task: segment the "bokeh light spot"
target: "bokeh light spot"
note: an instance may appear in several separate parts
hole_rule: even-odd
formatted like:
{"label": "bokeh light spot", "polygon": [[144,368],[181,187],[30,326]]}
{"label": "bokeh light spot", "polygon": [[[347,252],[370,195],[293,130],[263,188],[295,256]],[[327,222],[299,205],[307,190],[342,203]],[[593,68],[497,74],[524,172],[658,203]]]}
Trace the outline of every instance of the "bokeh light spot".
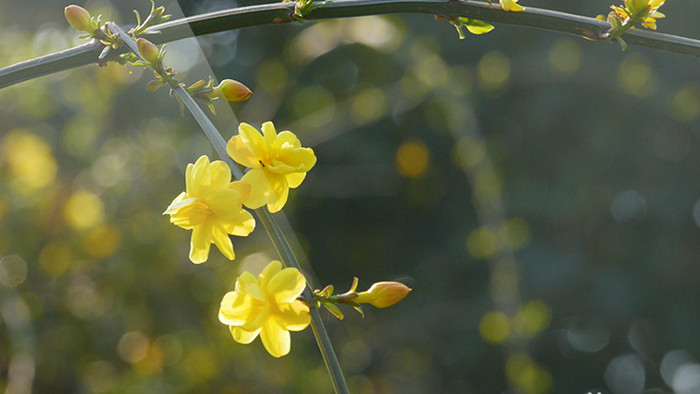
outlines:
{"label": "bokeh light spot", "polygon": [[549,52],[548,57],[550,64],[554,70],[563,75],[570,75],[576,72],[581,67],[581,51],[579,45],[572,40],[567,38],[558,40],[552,47]]}
{"label": "bokeh light spot", "polygon": [[527,223],[521,218],[509,218],[501,225],[498,231],[499,240],[508,247],[514,250],[521,248],[529,242],[530,238],[530,232]]}
{"label": "bokeh light spot", "polygon": [[420,141],[416,140],[413,140],[402,143],[399,147],[396,154],[395,161],[398,173],[409,178],[418,178],[426,172],[430,161],[430,153],[426,145]]}
{"label": "bokeh light spot", "polygon": [[26,262],[19,255],[11,255],[0,258],[0,284],[1,284],[7,287],[16,287],[21,284],[26,280],[28,268]]}
{"label": "bokeh light spot", "polygon": [[6,134],[0,143],[0,152],[3,159],[7,164],[13,185],[20,189],[19,192],[29,192],[46,187],[54,182],[57,170],[57,165],[50,146],[41,138],[26,130],[15,130]]}
{"label": "bokeh light spot", "polygon": [[635,54],[626,57],[620,64],[618,70],[618,78],[622,89],[631,95],[639,97],[645,97],[651,95],[656,91],[658,84],[653,70],[645,58]]}
{"label": "bokeh light spot", "polygon": [[104,220],[104,205],[100,198],[94,193],[84,190],[79,190],[72,194],[66,202],[63,209],[64,218],[67,224],[72,228],[76,230],[83,230],[95,226]]}
{"label": "bokeh light spot", "polygon": [[551,309],[543,302],[535,299],[520,307],[517,313],[517,318],[518,326],[524,336],[531,337],[542,331],[548,327],[551,321]]}
{"label": "bokeh light spot", "polygon": [[596,352],[604,348],[610,342],[610,329],[602,323],[599,318],[589,318],[577,317],[572,320],[566,332],[569,343],[573,348],[579,351],[590,353]]}
{"label": "bokeh light spot", "polygon": [[70,248],[65,243],[59,242],[51,242],[43,248],[39,256],[39,262],[43,270],[50,275],[55,277],[64,273],[69,267],[73,258]]}
{"label": "bokeh light spot", "polygon": [[121,232],[116,226],[108,224],[101,224],[89,229],[85,235],[82,244],[83,249],[89,257],[100,258],[104,258],[113,254],[120,246],[122,237]]}
{"label": "bokeh light spot", "polygon": [[286,68],[282,62],[278,60],[271,60],[265,62],[258,67],[257,71],[258,85],[261,89],[272,94],[280,93],[287,86],[288,80],[288,73]]}
{"label": "bokeh light spot", "polygon": [[642,393],[645,386],[645,370],[642,362],[636,354],[626,354],[614,358],[607,366],[604,376],[606,382],[609,388],[615,393]]}
{"label": "bokeh light spot", "polygon": [[482,57],[477,65],[477,75],[482,88],[487,91],[495,91],[504,89],[508,84],[511,72],[511,64],[509,58],[501,52],[493,51],[486,54]]}
{"label": "bokeh light spot", "polygon": [[131,364],[135,364],[145,358],[148,354],[150,346],[150,341],[144,334],[139,331],[131,331],[124,334],[119,341],[117,349],[119,355],[122,360]]}
{"label": "bokeh light spot", "polygon": [[504,342],[509,338],[511,331],[510,323],[508,317],[503,312],[497,311],[492,311],[485,314],[482,318],[479,325],[479,331],[481,336],[485,342],[493,344],[499,344]]}
{"label": "bokeh light spot", "polygon": [[672,99],[671,104],[671,115],[675,118],[682,121],[690,121],[700,116],[700,86],[696,83],[693,83],[686,85],[677,90]]}
{"label": "bokeh light spot", "polygon": [[476,258],[485,259],[492,257],[497,252],[497,242],[496,237],[490,229],[484,227],[480,227],[470,232],[467,238],[467,243],[466,243],[468,251]]}
{"label": "bokeh light spot", "polygon": [[642,219],[646,216],[647,206],[646,199],[636,191],[632,190],[629,190],[618,193],[613,200],[611,208],[611,213],[616,221],[621,224],[638,221]]}
{"label": "bokeh light spot", "polygon": [[468,137],[462,137],[457,142],[455,146],[455,154],[458,164],[465,169],[470,169],[481,163],[484,159],[486,155],[486,149],[483,143]]}
{"label": "bokeh light spot", "polygon": [[534,362],[530,356],[525,353],[515,353],[509,357],[506,363],[506,375],[511,383],[518,388],[520,392],[528,394],[537,394],[549,392],[552,384],[552,378],[550,373],[539,366]]}
{"label": "bokeh light spot", "polygon": [[376,120],[386,113],[387,109],[387,101],[386,96],[383,91],[377,88],[371,87],[362,90],[352,99],[351,112],[353,120],[356,124],[362,125]]}

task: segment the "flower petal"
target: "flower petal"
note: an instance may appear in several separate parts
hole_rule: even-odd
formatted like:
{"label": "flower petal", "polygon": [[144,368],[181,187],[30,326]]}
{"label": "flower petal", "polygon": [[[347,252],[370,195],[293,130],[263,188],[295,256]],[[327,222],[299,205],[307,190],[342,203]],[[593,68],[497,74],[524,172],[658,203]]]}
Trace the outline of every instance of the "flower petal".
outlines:
{"label": "flower petal", "polygon": [[265,292],[274,296],[274,300],[278,305],[294,301],[302,292],[306,284],[306,281],[303,275],[296,268],[285,268],[270,279]]}
{"label": "flower petal", "polygon": [[299,186],[305,178],[306,176],[306,172],[296,172],[294,173],[286,174],[285,176],[289,188],[295,188]]}
{"label": "flower petal", "polygon": [[226,149],[229,156],[236,162],[244,166],[253,168],[256,167],[260,167],[259,158],[248,147],[240,135],[238,135],[233,137],[228,141]]}
{"label": "flower petal", "polygon": [[203,155],[193,164],[188,164],[186,172],[186,192],[191,197],[199,197],[204,195],[208,192],[210,185],[210,171],[209,166],[210,162],[208,156]]}
{"label": "flower petal", "polygon": [[252,298],[241,292],[232,291],[225,294],[221,302],[218,316],[220,321],[224,324],[232,326],[239,326],[244,324],[249,313],[252,303]]}
{"label": "flower petal", "polygon": [[230,260],[234,260],[235,256],[233,247],[232,242],[228,234],[222,225],[218,222],[214,222],[212,226],[212,238],[213,242],[225,257]]}
{"label": "flower petal", "polygon": [[264,291],[269,292],[268,287],[270,280],[282,270],[282,263],[277,260],[273,260],[265,267],[258,277],[258,283],[260,287]]}
{"label": "flower petal", "polygon": [[277,133],[273,123],[269,121],[262,123],[261,129],[263,136],[268,147],[272,147],[277,139]]}
{"label": "flower petal", "polygon": [[279,358],[289,353],[291,344],[289,332],[285,330],[277,323],[275,319],[268,319],[262,327],[260,334],[261,339],[266,350],[274,357]]}
{"label": "flower petal", "polygon": [[299,300],[295,300],[294,302],[286,304],[279,305],[279,312],[275,316],[279,323],[284,329],[292,331],[300,331],[306,328],[310,323],[311,319],[308,306]]}
{"label": "flower petal", "polygon": [[245,203],[251,195],[251,185],[247,183],[239,181],[235,181],[229,184],[229,188],[235,190],[239,193],[241,203]]}
{"label": "flower petal", "polygon": [[267,207],[271,214],[280,211],[284,206],[288,198],[289,190],[285,175],[268,174],[267,178],[270,182],[270,190],[271,194],[268,201]]}
{"label": "flower petal", "polygon": [[242,141],[246,146],[248,150],[250,150],[257,160],[261,160],[268,152],[268,148],[267,143],[259,131],[252,126],[246,123],[240,123],[238,130]]}
{"label": "flower petal", "polygon": [[190,252],[189,256],[191,261],[196,264],[204,263],[207,260],[210,248],[212,236],[212,225],[211,221],[206,221],[203,223],[193,227],[190,245]]}
{"label": "flower petal", "polygon": [[257,337],[260,332],[260,328],[252,331],[248,331],[238,327],[231,326],[230,329],[233,339],[237,342],[243,344],[248,344],[252,342]]}
{"label": "flower petal", "polygon": [[249,235],[255,228],[255,220],[253,216],[247,211],[241,209],[236,215],[229,220],[221,222],[224,227],[226,232],[229,234],[237,236],[242,237]]}
{"label": "flower petal", "polygon": [[251,192],[249,198],[245,201],[245,206],[252,209],[258,209],[267,203],[271,192],[270,183],[263,169],[259,168],[253,168],[244,175],[241,181],[247,183],[251,186]]}
{"label": "flower petal", "polygon": [[256,278],[250,273],[246,271],[242,274],[238,278],[236,282],[236,291],[240,291],[245,293],[258,300],[263,302],[267,302],[267,297],[261,289]]}
{"label": "flower petal", "polygon": [[211,190],[214,190],[223,188],[227,188],[231,181],[231,171],[228,165],[224,162],[220,160],[210,163],[211,178],[210,182],[211,186]]}

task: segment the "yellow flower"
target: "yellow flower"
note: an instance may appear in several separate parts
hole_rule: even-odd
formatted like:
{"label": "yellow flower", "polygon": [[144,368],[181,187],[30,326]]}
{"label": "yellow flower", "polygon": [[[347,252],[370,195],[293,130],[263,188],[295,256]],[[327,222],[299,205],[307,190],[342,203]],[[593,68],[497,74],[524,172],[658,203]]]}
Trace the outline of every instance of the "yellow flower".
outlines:
{"label": "yellow flower", "polygon": [[193,230],[191,239],[189,259],[197,265],[207,260],[211,244],[214,243],[217,247],[228,259],[233,260],[235,256],[232,243],[229,234],[239,236],[246,236],[253,231],[255,224],[253,216],[242,208],[241,200],[249,193],[249,186],[240,182],[231,182],[231,175],[230,168],[222,161],[210,162],[207,156],[202,156],[193,164],[188,164],[186,171],[186,190],[173,200],[164,213],[170,215],[170,222],[180,227]]}
{"label": "yellow flower", "polygon": [[517,4],[517,0],[499,0],[502,7],[504,11],[510,11],[519,12],[524,10],[526,8]]}
{"label": "yellow flower", "polygon": [[276,260],[269,263],[257,279],[249,272],[245,272],[236,280],[235,290],[227,293],[222,300],[219,312],[219,320],[224,324],[228,325],[234,340],[242,344],[250,344],[259,334],[266,350],[274,357],[282,357],[290,352],[290,336],[289,331],[300,331],[306,328],[310,323],[309,307],[298,298],[306,285],[305,277],[295,268],[288,268],[282,269],[282,264]]}
{"label": "yellow flower", "polygon": [[358,296],[351,300],[356,303],[368,303],[378,308],[385,308],[395,304],[404,298],[412,289],[399,282],[388,281],[386,282],[376,282],[366,291],[358,293]]}
{"label": "yellow flower", "polygon": [[232,137],[227,143],[227,151],[233,160],[252,169],[240,180],[251,185],[251,195],[244,204],[251,209],[256,209],[266,204],[269,211],[273,213],[282,209],[288,198],[289,188],[297,188],[305,178],[306,174],[316,163],[316,158],[312,149],[302,147],[297,137],[291,131],[282,131],[278,135],[272,122],[265,122],[262,126],[262,134],[249,124],[243,123],[239,125],[239,135]]}

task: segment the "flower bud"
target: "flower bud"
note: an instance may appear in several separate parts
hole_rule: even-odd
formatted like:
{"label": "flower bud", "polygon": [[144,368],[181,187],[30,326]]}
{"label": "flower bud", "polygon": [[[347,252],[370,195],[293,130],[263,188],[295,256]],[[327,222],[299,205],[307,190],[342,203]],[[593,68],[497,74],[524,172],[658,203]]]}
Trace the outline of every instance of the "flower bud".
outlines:
{"label": "flower bud", "polygon": [[213,88],[214,90],[213,94],[218,97],[222,98],[229,102],[240,102],[245,101],[250,98],[253,93],[247,86],[235,80],[228,79],[224,79],[217,86]]}
{"label": "flower bud", "polygon": [[159,54],[159,50],[157,46],[151,42],[146,39],[142,38],[137,38],[137,46],[140,54],[148,63],[155,64],[160,61]]}
{"label": "flower bud", "polygon": [[92,23],[90,13],[85,9],[79,6],[75,5],[68,5],[64,10],[65,17],[68,22],[71,26],[77,30],[82,31],[89,33],[93,32],[95,28]]}
{"label": "flower bud", "polygon": [[368,303],[378,308],[384,308],[395,304],[405,297],[412,289],[399,282],[376,282],[367,291],[361,292],[352,301],[356,303]]}

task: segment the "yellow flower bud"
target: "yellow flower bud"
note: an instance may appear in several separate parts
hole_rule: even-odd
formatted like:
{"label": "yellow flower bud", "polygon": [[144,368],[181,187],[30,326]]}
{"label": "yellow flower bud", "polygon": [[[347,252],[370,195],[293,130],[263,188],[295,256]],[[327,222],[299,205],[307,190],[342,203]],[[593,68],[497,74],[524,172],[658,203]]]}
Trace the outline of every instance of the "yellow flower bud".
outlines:
{"label": "yellow flower bud", "polygon": [[412,289],[399,282],[388,281],[386,282],[379,282],[375,283],[366,291],[358,293],[358,296],[351,301],[359,303],[368,303],[378,308],[384,308],[393,305],[403,299]]}
{"label": "yellow flower bud", "polygon": [[68,22],[71,26],[77,30],[82,31],[89,33],[92,33],[96,27],[92,25],[91,17],[90,13],[85,9],[79,6],[75,5],[68,5],[64,10],[65,17]]}
{"label": "yellow flower bud", "polygon": [[214,89],[214,94],[219,97],[229,102],[240,102],[245,101],[250,98],[253,93],[247,86],[238,81],[230,79],[223,79]]}
{"label": "yellow flower bud", "polygon": [[148,63],[155,64],[160,61],[159,56],[159,50],[157,46],[151,42],[146,39],[142,38],[137,38],[137,46],[140,54]]}

